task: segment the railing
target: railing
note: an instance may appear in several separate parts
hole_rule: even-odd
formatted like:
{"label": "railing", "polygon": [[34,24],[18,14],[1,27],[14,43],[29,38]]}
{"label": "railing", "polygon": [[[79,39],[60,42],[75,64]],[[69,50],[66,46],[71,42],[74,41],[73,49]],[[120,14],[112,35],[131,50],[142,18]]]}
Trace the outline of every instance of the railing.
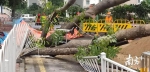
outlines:
{"label": "railing", "polygon": [[[83,31],[86,32],[96,32],[98,35],[98,32],[107,32],[106,25],[107,24],[101,23],[83,23]],[[129,23],[113,23],[112,28],[113,26],[114,31],[117,31],[119,29],[125,29],[132,28],[132,25]]]}
{"label": "railing", "polygon": [[79,60],[78,60],[80,64],[86,71],[91,72],[100,72],[100,66],[98,64],[98,57],[96,56],[89,56],[87,57],[83,57],[83,59]]}
{"label": "railing", "polygon": [[[134,20],[130,21],[131,24],[145,24],[145,21],[143,20]],[[117,19],[112,23],[128,23],[129,21],[126,19]]]}
{"label": "railing", "polygon": [[[129,68],[114,61],[107,58],[106,59],[106,55],[103,51],[103,54],[102,52],[100,56],[93,56],[83,57],[82,59],[78,60],[80,64],[86,71],[91,72],[121,72],[119,71],[124,72],[138,72],[134,70]],[[97,60],[101,60],[101,63],[102,64],[98,64],[99,61],[100,63],[100,61]]]}
{"label": "railing", "polygon": [[2,45],[2,49],[0,49],[0,72],[16,72],[16,60],[20,54],[23,48],[29,29],[28,28],[28,24],[17,24],[17,25],[15,24],[11,31],[9,33],[7,37],[4,41]]}
{"label": "railing", "polygon": [[140,72],[150,72],[150,51],[146,51],[148,52],[143,52],[142,55],[142,60],[141,63],[142,61],[141,65],[142,69],[141,67]]}
{"label": "railing", "polygon": [[[100,59],[101,57],[101,70],[102,68],[101,72],[110,72],[108,71],[113,72],[115,70],[116,70],[116,72],[121,71],[122,72],[126,71],[127,72],[138,72],[134,70],[129,68],[114,61],[107,58],[106,57],[106,53],[102,52],[104,53],[101,53]],[[114,65],[115,67],[115,68],[114,70]],[[119,67],[120,69],[121,70],[118,69]],[[111,68],[111,69],[110,70],[110,68]]]}

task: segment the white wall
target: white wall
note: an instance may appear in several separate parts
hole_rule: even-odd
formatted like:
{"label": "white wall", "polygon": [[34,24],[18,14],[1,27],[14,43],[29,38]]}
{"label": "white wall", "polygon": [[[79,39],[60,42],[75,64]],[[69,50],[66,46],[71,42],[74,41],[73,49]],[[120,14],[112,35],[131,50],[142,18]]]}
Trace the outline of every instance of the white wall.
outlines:
{"label": "white wall", "polygon": [[99,3],[99,0],[90,0],[90,4],[95,4]]}

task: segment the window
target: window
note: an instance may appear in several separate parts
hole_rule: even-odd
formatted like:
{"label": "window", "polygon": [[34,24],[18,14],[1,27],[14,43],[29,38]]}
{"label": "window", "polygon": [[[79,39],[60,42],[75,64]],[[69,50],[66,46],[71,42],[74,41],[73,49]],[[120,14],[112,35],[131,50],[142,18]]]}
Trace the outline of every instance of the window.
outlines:
{"label": "window", "polygon": [[86,0],[86,4],[90,4],[90,0]]}

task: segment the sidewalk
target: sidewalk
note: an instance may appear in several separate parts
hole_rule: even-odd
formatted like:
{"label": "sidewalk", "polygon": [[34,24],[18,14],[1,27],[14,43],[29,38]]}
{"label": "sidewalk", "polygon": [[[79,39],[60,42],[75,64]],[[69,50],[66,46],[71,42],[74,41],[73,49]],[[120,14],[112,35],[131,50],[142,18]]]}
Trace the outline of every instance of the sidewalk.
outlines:
{"label": "sidewalk", "polygon": [[25,67],[24,60],[23,62],[19,64],[20,63],[16,63],[16,72],[25,72]]}

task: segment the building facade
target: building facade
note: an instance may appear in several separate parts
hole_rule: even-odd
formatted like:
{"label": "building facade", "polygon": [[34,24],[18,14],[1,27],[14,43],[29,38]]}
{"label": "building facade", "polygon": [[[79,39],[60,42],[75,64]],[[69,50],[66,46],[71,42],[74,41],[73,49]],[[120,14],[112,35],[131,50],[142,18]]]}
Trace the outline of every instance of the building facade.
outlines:
{"label": "building facade", "polygon": [[144,0],[132,0],[128,1],[122,4],[130,5],[131,4],[139,4]]}
{"label": "building facade", "polygon": [[83,8],[87,8],[90,4],[96,4],[100,2],[102,0],[76,0],[75,4],[79,5]]}
{"label": "building facade", "polygon": [[45,3],[47,3],[48,0],[24,0],[27,1],[27,7],[31,6],[34,2],[35,3],[40,6],[43,7]]}
{"label": "building facade", "polygon": [[[75,4],[79,5],[83,8],[87,8],[90,4],[96,4],[102,1],[103,0],[76,0]],[[133,4],[139,4],[144,0],[132,0],[128,1],[122,4],[128,4],[126,5]]]}

